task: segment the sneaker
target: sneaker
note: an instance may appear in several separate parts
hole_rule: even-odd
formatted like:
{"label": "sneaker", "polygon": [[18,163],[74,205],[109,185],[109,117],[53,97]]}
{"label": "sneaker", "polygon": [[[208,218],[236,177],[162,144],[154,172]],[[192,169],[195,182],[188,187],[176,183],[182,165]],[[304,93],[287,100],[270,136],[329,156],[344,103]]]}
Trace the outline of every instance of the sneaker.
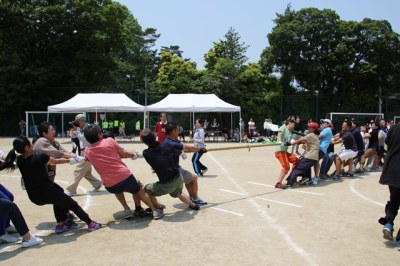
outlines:
{"label": "sneaker", "polygon": [[131,218],[134,216],[134,212],[133,214],[132,210],[128,209],[127,210],[119,211],[113,214],[113,216],[115,220],[119,220]]}
{"label": "sneaker", "polygon": [[396,242],[397,250],[400,251],[400,240],[397,240]]}
{"label": "sneaker", "polygon": [[305,185],[310,183],[311,181],[311,179],[307,177],[303,177],[299,182],[300,185]]}
{"label": "sneaker", "polygon": [[148,217],[153,217],[153,212],[150,208],[144,209],[141,207],[139,209],[135,209],[133,215],[134,213],[134,217],[141,217],[139,218]]}
{"label": "sneaker", "polygon": [[319,178],[315,176],[312,178],[312,185],[317,185],[319,182]]}
{"label": "sneaker", "polygon": [[201,171],[203,175],[208,171],[208,168],[206,168],[202,170]]}
{"label": "sneaker", "polygon": [[190,206],[189,204],[189,208],[193,210],[200,210],[200,206],[196,204],[194,205],[196,206]]}
{"label": "sneaker", "polygon": [[0,243],[14,243],[19,241],[20,239],[7,234],[7,233],[1,236],[0,237]]}
{"label": "sneaker", "polygon": [[331,176],[331,178],[332,180],[341,181],[341,176],[339,175],[333,175],[335,176]]}
{"label": "sneaker", "polygon": [[300,187],[300,183],[298,182],[296,182],[292,184],[287,183],[285,186],[285,190],[287,188],[296,188]]}
{"label": "sneaker", "polygon": [[6,233],[18,233],[18,232],[14,226],[12,225],[9,226],[5,229]]}
{"label": "sneaker", "polygon": [[31,235],[29,240],[23,240],[21,244],[22,247],[25,248],[40,244],[43,242],[43,239],[39,237],[32,235]]}
{"label": "sneaker", "polygon": [[192,202],[196,204],[197,205],[207,205],[207,202],[202,199],[198,197],[195,201],[193,198],[190,198]]}
{"label": "sneaker", "polygon": [[57,224],[55,228],[55,233],[60,234],[80,227],[79,224],[76,223],[72,221],[67,219],[67,221],[63,224]]}
{"label": "sneaker", "polygon": [[356,169],[355,173],[364,173],[364,169],[362,168],[358,168],[360,169]]}
{"label": "sneaker", "polygon": [[281,189],[285,189],[285,184],[284,186],[281,182],[277,182],[275,186],[275,188]]}
{"label": "sneaker", "polygon": [[163,209],[157,208],[153,213],[153,218],[154,220],[158,220],[162,218],[164,216]]}
{"label": "sneaker", "polygon": [[392,225],[388,223],[386,225],[385,223],[383,230],[382,229],[383,234],[383,238],[387,240],[393,240],[393,232],[394,230]]}
{"label": "sneaker", "polygon": [[166,210],[166,206],[163,204],[159,204],[159,207],[156,209],[159,209],[163,211],[164,211],[165,208]]}
{"label": "sneaker", "polygon": [[342,176],[349,177],[353,177],[354,176],[354,172],[344,172],[346,173]]}
{"label": "sneaker", "polygon": [[77,194],[75,190],[75,192],[67,190],[65,192],[66,195],[71,197]]}
{"label": "sneaker", "polygon": [[100,189],[103,185],[103,183],[100,183],[98,186],[93,189],[93,192],[99,192]]}
{"label": "sneaker", "polygon": [[103,225],[95,221],[92,221],[88,226],[88,231],[94,231],[101,228],[102,226]]}

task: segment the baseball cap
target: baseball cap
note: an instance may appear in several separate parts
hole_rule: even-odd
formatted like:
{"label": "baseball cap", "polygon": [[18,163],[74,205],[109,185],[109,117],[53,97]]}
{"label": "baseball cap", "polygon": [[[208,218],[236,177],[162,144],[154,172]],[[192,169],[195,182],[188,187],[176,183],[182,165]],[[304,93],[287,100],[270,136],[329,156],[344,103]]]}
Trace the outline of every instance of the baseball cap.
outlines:
{"label": "baseball cap", "polygon": [[324,123],[332,124],[331,120],[329,119],[321,119],[321,123],[326,122]]}
{"label": "baseball cap", "polygon": [[309,127],[313,127],[317,129],[319,128],[319,125],[315,122],[311,122],[306,125]]}
{"label": "baseball cap", "polygon": [[75,121],[82,120],[86,120],[86,118],[84,114],[78,114],[77,116],[76,114]]}

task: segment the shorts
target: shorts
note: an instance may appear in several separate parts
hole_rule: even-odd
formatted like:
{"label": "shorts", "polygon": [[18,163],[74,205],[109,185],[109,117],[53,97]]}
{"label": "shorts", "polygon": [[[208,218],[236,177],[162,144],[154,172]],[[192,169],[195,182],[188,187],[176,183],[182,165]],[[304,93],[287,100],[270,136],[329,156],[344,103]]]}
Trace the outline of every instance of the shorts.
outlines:
{"label": "shorts", "polygon": [[356,157],[358,153],[358,151],[354,151],[349,149],[345,149],[341,150],[338,154],[339,158],[344,161],[345,160],[351,159]]}
{"label": "shorts", "polygon": [[135,194],[139,192],[140,191],[140,187],[137,181],[133,175],[130,175],[129,177],[122,181],[118,183],[113,186],[109,187],[105,187],[107,191],[114,194],[118,194],[123,192],[127,192],[133,194]]}
{"label": "shorts", "polygon": [[175,198],[179,197],[182,193],[183,187],[183,178],[180,174],[174,178],[171,182],[167,183],[163,183],[159,182],[147,184],[145,187],[146,192],[150,195],[155,197],[164,195],[168,194],[172,197]]}
{"label": "shorts", "polygon": [[183,180],[185,184],[189,184],[193,182],[194,178],[194,174],[193,174],[190,172],[186,170],[181,167],[179,167],[179,170],[180,174],[183,178]]}

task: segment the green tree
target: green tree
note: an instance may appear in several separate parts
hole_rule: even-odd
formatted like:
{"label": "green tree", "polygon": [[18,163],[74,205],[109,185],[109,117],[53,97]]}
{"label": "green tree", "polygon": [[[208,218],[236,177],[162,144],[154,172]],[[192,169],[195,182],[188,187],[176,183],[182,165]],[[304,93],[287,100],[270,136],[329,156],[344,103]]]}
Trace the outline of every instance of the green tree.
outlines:
{"label": "green tree", "polygon": [[[42,0],[34,1],[27,1],[5,0],[0,2],[0,94],[4,103],[1,108],[1,113],[14,118],[16,125],[25,110],[45,110],[48,105],[63,101],[80,92],[90,92],[111,91],[116,88],[121,92],[130,92],[131,87],[127,86],[127,72],[138,79],[144,80],[133,66],[135,62],[143,62],[143,47],[145,43],[144,34],[140,26],[130,13],[127,8],[111,0],[93,1],[82,0],[46,1]],[[6,117],[2,116],[0,124],[4,133],[16,132],[17,128],[10,130],[4,127]]]}

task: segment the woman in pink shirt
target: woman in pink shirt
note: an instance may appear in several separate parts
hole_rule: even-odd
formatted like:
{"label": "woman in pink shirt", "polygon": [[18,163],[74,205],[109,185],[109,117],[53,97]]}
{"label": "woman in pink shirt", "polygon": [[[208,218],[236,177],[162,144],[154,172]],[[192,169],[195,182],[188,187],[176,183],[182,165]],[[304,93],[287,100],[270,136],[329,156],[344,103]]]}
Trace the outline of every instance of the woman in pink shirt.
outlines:
{"label": "woman in pink shirt", "polygon": [[[133,216],[133,214],[126,201],[123,193],[126,192],[133,194],[133,199],[136,205],[135,212],[136,215],[142,215],[143,211],[142,207],[140,205],[141,200],[150,207],[153,213],[153,218],[157,220],[163,216],[163,212],[162,209],[156,209],[145,191],[141,187],[140,182],[136,180],[132,173],[121,158],[128,158],[135,159],[142,154],[138,152],[131,152],[127,151],[122,147],[112,138],[104,138],[100,127],[95,124],[88,124],[84,130],[84,136],[91,145],[88,146],[85,151],[85,156],[91,163],[99,174],[106,189],[106,190],[115,195],[124,208],[124,211],[117,216],[120,218],[129,218]],[[113,218],[117,218],[115,214]]]}

